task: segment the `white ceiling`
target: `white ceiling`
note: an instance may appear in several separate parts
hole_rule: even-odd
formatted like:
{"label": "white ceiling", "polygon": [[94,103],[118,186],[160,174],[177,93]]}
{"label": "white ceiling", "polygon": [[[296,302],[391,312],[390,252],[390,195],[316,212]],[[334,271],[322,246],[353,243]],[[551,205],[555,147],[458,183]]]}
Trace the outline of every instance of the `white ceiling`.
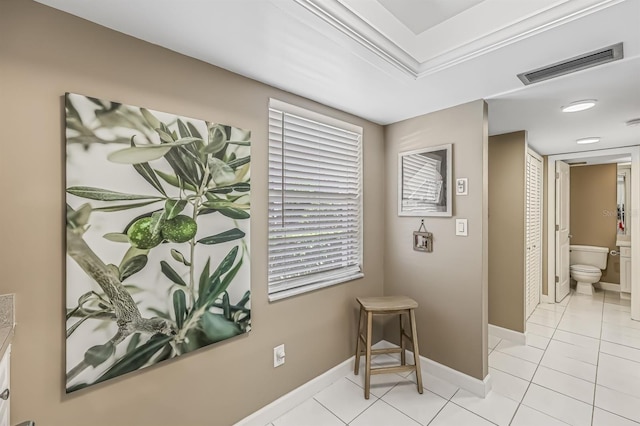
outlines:
{"label": "white ceiling", "polygon": [[[417,35],[435,26],[482,2],[484,0],[459,0],[455,1],[445,0],[379,0],[379,3],[398,19],[400,23],[408,28],[416,35]],[[362,5],[366,8],[366,3]]]}
{"label": "white ceiling", "polygon": [[[43,3],[119,31],[382,124],[386,124],[478,99],[488,99],[491,134],[527,129],[531,144],[541,155],[640,144],[640,127],[624,127],[624,121],[640,117],[640,0],[251,0],[113,0],[106,2],[91,2],[84,0],[37,0]],[[624,60],[525,87],[515,75],[611,45],[624,41]],[[600,100],[593,110],[569,115],[560,113],[560,106],[586,97]],[[587,136],[601,136],[600,144],[577,146],[574,139]]]}

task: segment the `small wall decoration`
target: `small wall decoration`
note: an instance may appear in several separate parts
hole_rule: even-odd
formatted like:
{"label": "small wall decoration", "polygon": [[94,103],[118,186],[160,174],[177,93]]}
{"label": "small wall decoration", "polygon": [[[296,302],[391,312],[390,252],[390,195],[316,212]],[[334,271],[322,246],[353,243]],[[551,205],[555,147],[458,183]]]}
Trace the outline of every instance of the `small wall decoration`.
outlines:
{"label": "small wall decoration", "polygon": [[249,331],[251,327],[249,247],[250,187],[250,131],[75,94],[66,94],[66,270],[66,391],[71,392],[181,355]]}
{"label": "small wall decoration", "polygon": [[427,231],[424,224],[424,220],[422,220],[418,231],[413,231],[413,249],[416,251],[428,252],[429,253],[433,252],[433,234]]}
{"label": "small wall decoration", "polygon": [[439,216],[452,217],[452,145],[448,144],[399,153],[398,160],[399,177],[398,182],[398,216]]}

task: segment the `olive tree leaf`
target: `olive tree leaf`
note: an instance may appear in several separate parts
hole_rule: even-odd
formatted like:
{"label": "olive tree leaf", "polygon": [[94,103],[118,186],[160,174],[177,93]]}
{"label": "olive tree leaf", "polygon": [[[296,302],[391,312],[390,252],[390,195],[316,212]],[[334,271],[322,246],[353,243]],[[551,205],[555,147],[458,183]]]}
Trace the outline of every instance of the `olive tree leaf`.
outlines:
{"label": "olive tree leaf", "polygon": [[84,359],[85,362],[93,367],[97,367],[104,362],[115,353],[115,346],[110,342],[103,345],[97,345],[90,348],[85,352]]}
{"label": "olive tree leaf", "polygon": [[153,361],[154,364],[168,359],[170,358],[173,351],[173,349],[171,345],[170,344],[166,344],[162,350],[156,357]]}
{"label": "olive tree leaf", "polygon": [[186,314],[186,299],[184,291],[178,288],[173,294],[173,303],[174,309],[177,328],[180,329],[182,328]]}
{"label": "olive tree leaf", "polygon": [[235,208],[219,208],[221,209],[216,209],[223,215],[233,219],[246,219],[250,217],[250,213],[244,210],[239,209]]}
{"label": "olive tree leaf", "polygon": [[177,261],[182,263],[186,266],[191,266],[191,263],[188,261],[186,259],[182,253],[175,249],[171,249],[170,252],[171,256]]}
{"label": "olive tree leaf", "polygon": [[190,122],[186,122],[187,126],[191,134],[191,136],[200,138],[201,140],[202,138],[202,136],[195,126]]}
{"label": "olive tree leaf", "polygon": [[166,213],[165,209],[160,211],[152,212],[151,217],[152,219],[150,227],[153,236],[155,237],[161,234],[161,229],[166,220]]}
{"label": "olive tree leaf", "polygon": [[98,106],[102,109],[107,109],[107,104],[106,104],[101,100],[97,98],[88,96],[85,96],[85,98]]}
{"label": "olive tree leaf", "polygon": [[241,192],[246,192],[250,190],[250,182],[238,182],[233,184],[225,186],[221,186],[207,190],[207,194],[226,193],[230,193],[234,191]]}
{"label": "olive tree leaf", "polygon": [[214,302],[221,293],[227,290],[228,287],[231,283],[237,274],[241,267],[243,263],[242,258],[225,276],[222,280],[216,280],[214,287],[209,292],[207,296],[207,306]]}
{"label": "olive tree leaf", "polygon": [[186,157],[186,155],[181,153],[181,147],[173,147],[165,157],[166,160],[174,171],[176,175],[176,177],[189,184],[194,188],[198,188],[200,185],[198,176],[196,171],[192,164],[192,160]]}
{"label": "olive tree leaf", "polygon": [[201,305],[199,302],[203,300],[204,297],[206,297],[204,293],[206,292],[207,287],[209,278],[210,268],[210,258],[207,258],[207,261],[203,269],[199,279],[199,288],[198,292],[199,298],[198,303],[200,307]]}
{"label": "olive tree leaf", "polygon": [[103,235],[103,238],[113,242],[124,243],[129,243],[129,240],[127,235],[122,233],[107,233]]}
{"label": "olive tree leaf", "polygon": [[77,110],[73,104],[71,100],[71,96],[72,94],[66,91],[65,96],[65,101],[66,115],[75,119],[81,122],[81,118]]}
{"label": "olive tree leaf", "polygon": [[168,320],[172,320],[171,316],[167,313],[163,311],[159,310],[155,308],[148,308],[148,310],[156,315],[157,317],[162,318]]}
{"label": "olive tree leaf", "polygon": [[89,319],[102,313],[101,311],[97,311],[99,312],[94,312],[82,318],[67,329],[66,334],[66,338],[70,337],[77,328],[88,319]]}
{"label": "olive tree leaf", "polygon": [[185,123],[179,118],[177,119],[178,131],[181,138],[192,137],[192,135],[189,129]]}
{"label": "olive tree leaf", "polygon": [[200,326],[207,337],[213,343],[233,337],[242,333],[242,331],[239,326],[235,323],[226,319],[222,314],[214,314],[207,311],[202,316],[200,320]]}
{"label": "olive tree leaf", "polygon": [[217,124],[211,123],[207,123],[208,131],[208,141],[207,145],[203,149],[203,153],[208,154],[216,154],[224,149],[226,145],[227,137],[223,127]]}
{"label": "olive tree leaf", "polygon": [[197,241],[198,243],[208,245],[217,244],[234,240],[242,238],[246,235],[244,232],[237,228],[233,228],[233,229],[211,236],[203,238]]}
{"label": "olive tree leaf", "polygon": [[236,181],[236,175],[233,169],[225,162],[214,157],[210,157],[208,161],[210,171],[213,181],[219,186],[227,185],[231,184]]}
{"label": "olive tree leaf", "polygon": [[157,352],[167,343],[173,338],[170,336],[154,336],[148,341],[131,352],[126,354],[94,382],[97,383],[116,377],[129,372],[137,370],[146,364],[153,356]]}
{"label": "olive tree leaf", "polygon": [[230,208],[239,209],[241,210],[249,208],[249,204],[238,203],[228,200],[219,198],[212,196],[211,197],[207,196],[209,200],[202,203],[202,206],[205,208],[217,209]]}
{"label": "olive tree leaf", "polygon": [[90,204],[85,203],[76,210],[74,210],[67,204],[67,223],[70,224],[74,228],[82,227],[88,224],[92,208]]}
{"label": "olive tree leaf", "polygon": [[228,166],[233,169],[236,169],[241,166],[250,162],[250,156],[246,156],[244,157],[238,158],[228,162]]}
{"label": "olive tree leaf", "polygon": [[140,108],[140,111],[142,115],[152,129],[155,129],[160,128],[160,120],[159,120],[148,110],[144,108]]}
{"label": "olive tree leaf", "polygon": [[215,300],[221,292],[217,291],[221,284],[220,277],[231,269],[238,253],[238,246],[234,246],[228,253],[218,266],[212,275],[208,278],[206,287],[200,297],[200,306],[207,305],[215,301]]}
{"label": "olive tree leaf", "polygon": [[155,200],[162,199],[161,197],[144,195],[129,194],[93,187],[75,186],[67,188],[66,192],[79,197],[84,198],[102,201],[114,201],[137,200]]}
{"label": "olive tree leaf", "polygon": [[251,130],[245,130],[238,128],[234,127],[230,127],[230,135],[229,140],[240,141],[249,142],[251,138]]}
{"label": "olive tree leaf", "polygon": [[160,262],[161,266],[161,270],[171,281],[175,283],[184,286],[188,286],[185,282],[175,270],[165,261]]}
{"label": "olive tree leaf", "polygon": [[239,307],[244,307],[246,304],[250,299],[250,290],[247,290],[240,301],[235,305]]}
{"label": "olive tree leaf", "polygon": [[162,194],[166,197],[167,195],[161,183],[155,173],[153,169],[147,162],[142,163],[133,164],[134,169],[151,185]]}
{"label": "olive tree leaf", "polygon": [[89,291],[80,296],[78,300],[78,306],[72,309],[69,309],[66,315],[66,320],[69,320],[77,311],[83,307],[84,303],[85,303],[92,297],[94,293],[93,291]]}
{"label": "olive tree leaf", "polygon": [[161,201],[161,199],[154,200],[137,203],[127,204],[111,206],[97,207],[93,209],[94,211],[107,212],[112,212],[132,209],[141,207]]}
{"label": "olive tree leaf", "polygon": [[111,153],[107,156],[107,159],[112,162],[122,164],[135,164],[144,163],[162,158],[171,150],[171,146],[161,145],[143,145],[145,146],[130,147],[115,151]]}
{"label": "olive tree leaf", "polygon": [[141,333],[134,333],[131,338],[127,346],[126,353],[129,353],[133,351],[138,345],[140,341],[141,337]]}
{"label": "olive tree leaf", "polygon": [[165,207],[164,211],[166,220],[171,220],[177,216],[183,211],[187,204],[187,201],[182,199],[178,200],[172,199],[167,199],[165,203]]}
{"label": "olive tree leaf", "polygon": [[134,274],[142,270],[146,266],[148,259],[146,255],[141,254],[133,257],[127,260],[124,264],[119,267],[120,273],[120,281],[123,281]]}
{"label": "olive tree leaf", "polygon": [[183,189],[187,189],[194,192],[197,192],[197,189],[192,185],[177,178],[176,176],[165,173],[159,170],[155,170],[155,173],[166,182],[171,185],[178,188]]}
{"label": "olive tree leaf", "polygon": [[231,320],[231,313],[229,296],[226,290],[223,294],[222,300],[223,314],[228,320]]}
{"label": "olive tree leaf", "polygon": [[161,128],[156,128],[155,130],[158,134],[162,142],[166,143],[170,143],[174,142],[174,139],[170,132]]}

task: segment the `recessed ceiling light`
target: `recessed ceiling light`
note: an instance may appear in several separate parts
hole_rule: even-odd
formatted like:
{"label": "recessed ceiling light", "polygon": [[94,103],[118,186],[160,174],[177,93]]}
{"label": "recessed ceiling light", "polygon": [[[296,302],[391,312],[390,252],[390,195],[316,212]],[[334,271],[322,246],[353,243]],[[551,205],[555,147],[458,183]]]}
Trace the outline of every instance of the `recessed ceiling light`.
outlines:
{"label": "recessed ceiling light", "polygon": [[562,112],[577,112],[586,110],[592,108],[596,105],[597,101],[598,100],[592,99],[588,100],[582,100],[573,102],[566,106],[562,107]]}
{"label": "recessed ceiling light", "polygon": [[598,137],[589,137],[585,138],[582,138],[575,141],[579,144],[587,144],[596,143],[600,141],[600,138]]}
{"label": "recessed ceiling light", "polygon": [[640,126],[640,118],[636,118],[628,121],[626,123],[627,126]]}

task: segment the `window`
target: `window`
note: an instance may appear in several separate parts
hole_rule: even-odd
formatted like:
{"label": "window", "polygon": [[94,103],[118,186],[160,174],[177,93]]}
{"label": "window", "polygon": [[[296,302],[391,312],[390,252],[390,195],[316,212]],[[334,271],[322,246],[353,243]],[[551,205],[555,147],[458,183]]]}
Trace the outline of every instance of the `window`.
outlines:
{"label": "window", "polygon": [[362,128],[272,99],[269,105],[269,205],[268,294],[271,301],[362,277]]}

